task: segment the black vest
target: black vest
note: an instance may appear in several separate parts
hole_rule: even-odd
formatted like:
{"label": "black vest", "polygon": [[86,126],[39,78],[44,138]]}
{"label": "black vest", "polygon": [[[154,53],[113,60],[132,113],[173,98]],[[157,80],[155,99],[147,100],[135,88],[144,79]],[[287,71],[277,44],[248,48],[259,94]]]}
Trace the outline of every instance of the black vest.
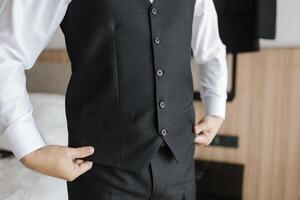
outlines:
{"label": "black vest", "polygon": [[69,135],[69,146],[74,147],[90,145],[95,146],[95,153],[87,159],[94,162],[125,169],[137,171],[146,166],[164,139],[178,162],[192,150],[193,141],[195,137],[192,130],[195,120],[195,113],[193,105],[193,86],[190,61],[191,55],[191,42],[192,28],[195,0],[155,0],[153,5],[147,0],[71,0],[66,15],[61,24],[62,29],[65,35],[67,49],[72,66],[72,73],[66,95],[66,111]]}

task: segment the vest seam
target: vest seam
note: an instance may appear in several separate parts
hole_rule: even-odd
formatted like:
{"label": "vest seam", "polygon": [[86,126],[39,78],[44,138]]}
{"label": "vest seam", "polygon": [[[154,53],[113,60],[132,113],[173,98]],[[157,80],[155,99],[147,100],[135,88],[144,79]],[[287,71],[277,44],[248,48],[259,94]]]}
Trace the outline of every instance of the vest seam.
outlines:
{"label": "vest seam", "polygon": [[[116,35],[116,31],[118,30],[114,25],[113,31],[114,37],[114,41],[115,57],[116,73],[117,79],[116,77],[117,83],[117,96],[118,94],[117,103],[118,108],[117,108],[119,115],[120,113],[120,88],[119,79],[119,75],[118,64],[119,66],[118,59],[118,53],[117,46]],[[118,120],[119,134],[119,143],[120,147],[119,155],[119,159],[118,163],[121,168],[122,164],[122,134],[121,123],[122,125],[121,120]]]}

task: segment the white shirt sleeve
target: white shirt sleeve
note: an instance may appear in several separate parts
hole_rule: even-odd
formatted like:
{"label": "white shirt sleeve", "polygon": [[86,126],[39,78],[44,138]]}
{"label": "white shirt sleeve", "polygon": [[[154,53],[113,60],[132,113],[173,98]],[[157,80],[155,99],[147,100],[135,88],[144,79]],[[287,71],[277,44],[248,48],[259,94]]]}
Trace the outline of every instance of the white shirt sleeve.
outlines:
{"label": "white shirt sleeve", "polygon": [[41,52],[46,46],[62,20],[66,12],[70,0],[7,0],[0,7],[0,123],[1,127],[0,134],[3,134],[4,138],[15,155],[19,159],[31,152],[46,145],[36,126],[32,114],[33,110],[26,87],[26,83],[25,70],[30,69],[33,65]]}
{"label": "white shirt sleeve", "polygon": [[218,116],[225,119],[227,92],[227,86],[228,72],[226,58],[226,47],[222,42],[219,35],[217,14],[212,0],[197,0],[195,6],[194,19],[193,23],[192,46],[193,54],[196,62],[199,66],[199,74],[198,74],[201,97],[204,107],[204,114]]}

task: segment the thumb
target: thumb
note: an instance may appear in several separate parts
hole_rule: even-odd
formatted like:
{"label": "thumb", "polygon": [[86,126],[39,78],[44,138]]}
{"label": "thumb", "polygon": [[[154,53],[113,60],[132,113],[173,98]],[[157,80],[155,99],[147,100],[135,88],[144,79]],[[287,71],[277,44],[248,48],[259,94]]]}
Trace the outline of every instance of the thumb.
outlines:
{"label": "thumb", "polygon": [[92,146],[88,146],[86,147],[72,148],[68,148],[69,153],[68,155],[72,158],[82,158],[92,155],[94,152],[94,148]]}

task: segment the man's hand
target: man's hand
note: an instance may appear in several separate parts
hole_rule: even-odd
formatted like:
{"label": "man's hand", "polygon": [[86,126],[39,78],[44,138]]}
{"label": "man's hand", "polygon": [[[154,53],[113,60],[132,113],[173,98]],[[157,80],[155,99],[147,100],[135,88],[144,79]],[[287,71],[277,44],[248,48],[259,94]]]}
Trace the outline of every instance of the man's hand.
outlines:
{"label": "man's hand", "polygon": [[199,144],[202,146],[208,146],[212,141],[218,132],[224,120],[225,119],[215,116],[205,116],[204,118],[200,120],[200,122],[194,126],[194,134],[196,134],[195,143]]}
{"label": "man's hand", "polygon": [[93,163],[89,161],[84,161],[82,158],[86,157],[94,153],[94,147],[88,147],[72,148],[61,146],[54,145],[50,145],[39,149],[27,155],[21,159],[21,161],[25,167],[29,168],[33,170],[49,176],[51,176],[69,181],[73,181],[75,179],[79,176],[91,169]]}

